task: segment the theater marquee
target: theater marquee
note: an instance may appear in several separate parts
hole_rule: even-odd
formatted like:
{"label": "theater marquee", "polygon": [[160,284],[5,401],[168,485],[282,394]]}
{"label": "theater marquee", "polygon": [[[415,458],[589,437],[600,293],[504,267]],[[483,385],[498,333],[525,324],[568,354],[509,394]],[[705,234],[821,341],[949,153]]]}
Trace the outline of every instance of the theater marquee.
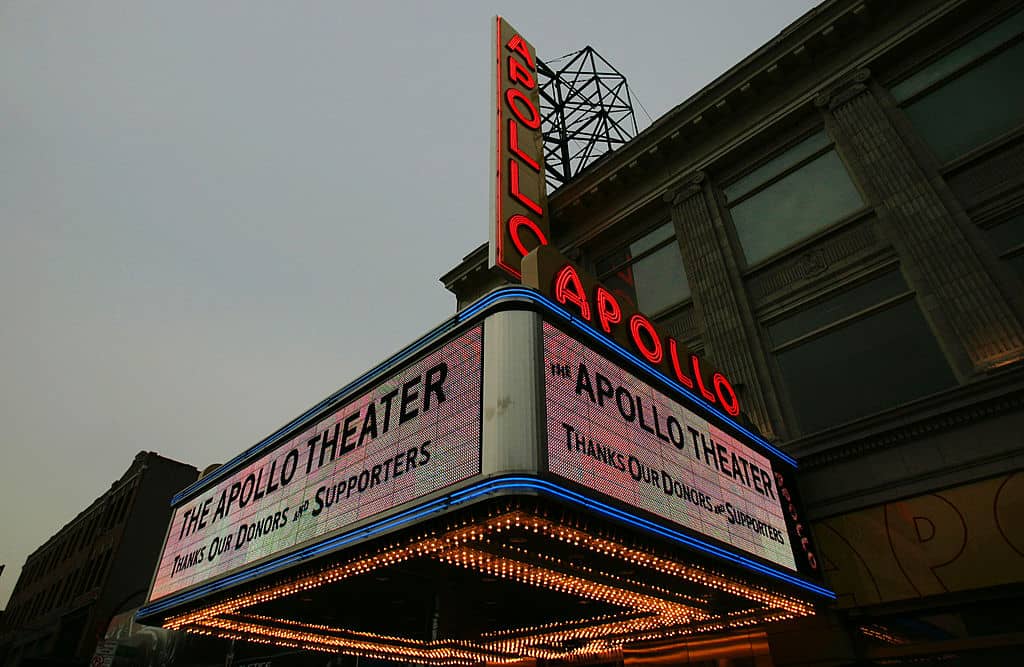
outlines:
{"label": "theater marquee", "polygon": [[546,400],[548,470],[589,490],[663,518],[679,526],[793,570],[797,569],[770,460],[715,424],[546,322],[543,333]]}
{"label": "theater marquee", "polygon": [[536,55],[532,46],[500,16],[492,24],[492,206],[489,265],[525,287],[504,287],[486,295],[176,496],[163,549],[140,620],[172,629],[258,644],[440,666],[598,657],[632,642],[672,639],[703,632],[718,634],[815,614],[817,604],[836,596],[823,586],[792,476],[797,462],[739,423],[742,407],[730,380],[550,246]]}
{"label": "theater marquee", "polygon": [[480,473],[480,425],[482,329],[478,326],[380,382],[370,389],[315,418],[234,473],[176,507],[149,599],[155,600],[248,567],[257,562],[322,539],[368,517],[375,516]]}
{"label": "theater marquee", "polygon": [[[179,494],[150,595],[138,618],[170,628],[247,641],[438,665],[466,665],[538,657],[596,654],[628,642],[735,629],[814,614],[816,602],[835,597],[820,584],[791,476],[796,462],[730,418],[538,292],[515,286],[491,293],[295,420],[287,427]],[[422,635],[440,609],[436,640]]]}

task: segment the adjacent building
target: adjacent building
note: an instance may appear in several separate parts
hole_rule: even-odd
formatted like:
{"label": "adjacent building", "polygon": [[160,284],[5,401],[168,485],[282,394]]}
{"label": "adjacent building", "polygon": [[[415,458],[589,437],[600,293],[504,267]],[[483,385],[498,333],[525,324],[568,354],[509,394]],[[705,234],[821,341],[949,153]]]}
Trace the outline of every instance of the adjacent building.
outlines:
{"label": "adjacent building", "polygon": [[140,452],[122,476],[106,491],[28,557],[10,599],[0,629],[0,659],[6,665],[31,664],[85,664],[115,613],[137,606],[144,600],[170,515],[170,498],[179,490],[196,480],[199,472],[193,467],[150,452]]}
{"label": "adjacent building", "polygon": [[[809,12],[768,43],[548,197],[553,245],[656,320],[662,329],[713,361],[736,383],[748,422],[800,462],[799,481],[829,586],[839,595],[833,620],[840,632],[771,640],[774,663],[962,664],[1013,659],[1024,642],[1024,521],[1024,151],[1024,6],[1021,2],[964,0],[929,1],[829,0]],[[489,270],[483,245],[441,278],[462,309],[504,282]]]}

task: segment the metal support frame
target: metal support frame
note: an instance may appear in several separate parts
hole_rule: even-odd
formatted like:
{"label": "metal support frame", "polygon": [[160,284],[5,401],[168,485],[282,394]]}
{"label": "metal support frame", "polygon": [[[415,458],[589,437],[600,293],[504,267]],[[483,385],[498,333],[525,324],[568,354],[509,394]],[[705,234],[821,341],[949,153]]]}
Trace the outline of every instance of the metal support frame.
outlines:
{"label": "metal support frame", "polygon": [[638,131],[626,78],[591,47],[586,47],[559,60],[567,60],[557,71],[538,59],[545,166],[549,183],[556,188],[572,179],[603,154],[631,140]]}

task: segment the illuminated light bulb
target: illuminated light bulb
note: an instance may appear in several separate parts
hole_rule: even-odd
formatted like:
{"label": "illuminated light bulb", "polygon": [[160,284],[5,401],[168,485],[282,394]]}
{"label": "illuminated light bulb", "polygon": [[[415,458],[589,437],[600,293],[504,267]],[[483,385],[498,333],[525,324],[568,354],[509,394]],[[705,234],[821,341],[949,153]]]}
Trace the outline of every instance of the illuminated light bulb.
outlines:
{"label": "illuminated light bulb", "polygon": [[[425,646],[418,648],[388,646],[388,642],[409,641],[368,635],[358,641],[340,639],[323,634],[337,631],[321,625],[306,625],[302,631],[284,632],[250,625],[244,630],[262,634],[257,640],[263,643],[300,646],[304,640],[331,653],[339,647],[346,653],[373,656],[415,656],[417,661],[438,665],[512,661],[513,657],[495,659],[494,649],[544,658],[588,654],[644,638],[679,636],[696,632],[696,620],[701,630],[741,627],[814,613],[813,606],[800,600],[730,580],[725,574],[707,572],[694,565],[678,563],[655,554],[648,554],[604,536],[591,535],[577,527],[561,526],[543,517],[515,512],[511,514],[488,514],[493,517],[479,526],[465,521],[444,533],[432,532],[380,547],[376,554],[352,558],[348,563],[338,563],[323,571],[230,598],[218,604],[169,618],[165,625],[210,633],[207,623],[223,621],[218,616],[258,604],[416,558],[430,558],[454,566],[491,573],[535,587],[547,588],[625,608],[624,616],[642,612],[648,618],[624,618],[622,614],[584,619],[581,624],[557,623],[480,636],[480,641],[491,644],[473,643]],[[486,536],[514,526],[626,563],[633,563],[656,572],[757,602],[776,613],[744,616],[745,612],[729,612],[726,622],[715,621],[710,614],[684,604],[695,602],[690,596],[674,595],[663,586],[643,583],[642,577],[628,579],[615,575],[605,576],[606,585],[589,580],[595,570],[585,563],[573,565],[551,555],[490,541]],[[569,640],[586,641],[572,650],[548,650],[537,645],[546,642],[561,646]],[[494,553],[464,548],[468,543],[481,543]],[[449,646],[464,646],[465,655]],[[572,574],[547,568],[568,568]]]}

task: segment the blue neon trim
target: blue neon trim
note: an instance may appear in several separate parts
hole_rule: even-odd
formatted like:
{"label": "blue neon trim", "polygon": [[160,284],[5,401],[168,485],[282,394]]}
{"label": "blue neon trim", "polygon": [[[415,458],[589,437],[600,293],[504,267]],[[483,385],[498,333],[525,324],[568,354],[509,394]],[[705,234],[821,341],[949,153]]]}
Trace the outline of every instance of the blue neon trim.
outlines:
{"label": "blue neon trim", "polygon": [[360,529],[339,535],[260,565],[203,585],[196,589],[140,608],[137,614],[138,618],[158,613],[251,579],[397,527],[418,519],[499,491],[513,489],[529,489],[543,492],[676,542],[693,549],[833,600],[837,597],[832,591],[804,579],[632,514],[543,479],[524,476],[513,476],[484,481],[368,525]]}
{"label": "blue neon trim", "polygon": [[453,316],[379,364],[345,385],[251,447],[219,467],[213,472],[188,486],[173,496],[171,502],[172,506],[204,489],[233,472],[244,463],[277,443],[283,437],[320,413],[341,404],[366,384],[386,373],[433,343],[439,338],[454,329],[460,322]]}
{"label": "blue neon trim", "polygon": [[597,345],[613,352],[622,359],[643,370],[656,376],[658,380],[667,384],[683,397],[685,403],[726,422],[731,427],[735,429],[795,469],[798,465],[796,460],[767,441],[762,437],[750,431],[738,423],[730,416],[694,395],[680,384],[656,369],[616,342],[601,335],[586,322],[538,292],[524,288],[514,287],[496,290],[468,307],[458,314],[461,323],[496,303],[513,299],[525,299],[530,300],[582,333],[591,341]]}
{"label": "blue neon trim", "polygon": [[[825,588],[798,577],[688,535],[634,515],[545,480],[528,478],[522,479],[529,479],[530,483],[522,483],[517,486],[533,487],[616,519],[662,536],[708,554],[791,584],[835,600],[835,594]],[[476,497],[479,493],[470,496]]]}
{"label": "blue neon trim", "polygon": [[526,299],[546,307],[566,319],[573,319],[571,313],[538,292],[530,289],[518,287],[505,287],[494,291],[480,299],[458,313],[457,317],[461,323],[496,303],[516,298]]}
{"label": "blue neon trim", "polygon": [[793,468],[797,468],[797,461],[765,440],[736,422],[728,415],[695,396],[680,384],[651,366],[618,343],[602,336],[587,323],[537,291],[521,287],[505,287],[490,293],[472,304],[379,364],[319,402],[271,434],[204,477],[174,495],[171,501],[172,506],[208,487],[230,474],[243,463],[276,444],[278,440],[318,414],[342,403],[363,386],[418,353],[444,335],[496,304],[519,299],[530,301],[585,335],[591,342],[612,352],[621,359],[645,372],[650,373],[677,392],[689,406],[721,420]]}

